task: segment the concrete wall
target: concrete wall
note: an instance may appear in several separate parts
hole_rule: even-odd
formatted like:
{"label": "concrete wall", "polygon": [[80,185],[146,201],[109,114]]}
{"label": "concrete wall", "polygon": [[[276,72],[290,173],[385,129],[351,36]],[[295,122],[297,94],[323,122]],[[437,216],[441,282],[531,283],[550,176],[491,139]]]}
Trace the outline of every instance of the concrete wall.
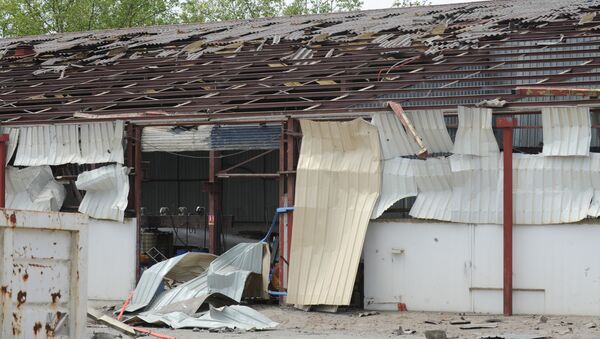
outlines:
{"label": "concrete wall", "polygon": [[89,218],[88,245],[88,299],[95,300],[116,300],[123,301],[135,287],[136,228],[136,222],[134,218],[125,219],[125,223]]}
{"label": "concrete wall", "polygon": [[[364,247],[365,279],[365,307],[369,309],[386,310],[397,310],[397,303],[406,303],[408,310],[502,313],[502,226],[442,223],[417,221],[408,219],[388,222],[372,222],[369,226]],[[514,226],[513,310],[517,314],[547,314],[600,315],[600,224],[591,221],[579,224]]]}

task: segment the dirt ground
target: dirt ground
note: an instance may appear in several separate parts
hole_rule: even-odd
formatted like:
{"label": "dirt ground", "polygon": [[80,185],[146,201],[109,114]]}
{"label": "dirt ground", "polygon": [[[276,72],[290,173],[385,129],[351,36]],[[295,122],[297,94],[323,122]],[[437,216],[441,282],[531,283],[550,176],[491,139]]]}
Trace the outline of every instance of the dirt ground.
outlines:
{"label": "dirt ground", "polygon": [[[424,332],[428,330],[444,330],[449,338],[504,338],[527,339],[548,337],[555,338],[600,338],[600,317],[566,316],[519,316],[507,317],[492,315],[420,312],[380,312],[376,314],[360,317],[359,313],[367,312],[362,310],[349,310],[334,314],[329,313],[307,312],[288,307],[281,307],[274,305],[253,305],[251,306],[280,324],[275,330],[256,332],[244,332],[212,333],[206,330],[174,330],[167,328],[152,328],[153,331],[180,339],[220,337],[233,338],[315,338],[354,338],[358,336],[366,338],[397,338],[402,339],[425,338]],[[92,338],[95,332],[111,334],[119,334],[113,330],[90,321],[88,327],[88,337]],[[484,324],[497,327],[482,329],[460,329],[461,325],[453,325],[449,322],[464,319],[472,324]],[[398,331],[401,326],[402,332]]]}

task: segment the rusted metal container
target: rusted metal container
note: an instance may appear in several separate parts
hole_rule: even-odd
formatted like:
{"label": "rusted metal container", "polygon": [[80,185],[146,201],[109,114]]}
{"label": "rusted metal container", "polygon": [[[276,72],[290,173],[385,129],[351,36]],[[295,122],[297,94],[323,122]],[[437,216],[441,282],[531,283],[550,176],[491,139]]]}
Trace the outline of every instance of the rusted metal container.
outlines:
{"label": "rusted metal container", "polygon": [[39,212],[5,209],[0,211],[0,337],[5,338],[30,339],[35,338],[76,339],[85,337],[87,272],[87,215],[74,213]]}

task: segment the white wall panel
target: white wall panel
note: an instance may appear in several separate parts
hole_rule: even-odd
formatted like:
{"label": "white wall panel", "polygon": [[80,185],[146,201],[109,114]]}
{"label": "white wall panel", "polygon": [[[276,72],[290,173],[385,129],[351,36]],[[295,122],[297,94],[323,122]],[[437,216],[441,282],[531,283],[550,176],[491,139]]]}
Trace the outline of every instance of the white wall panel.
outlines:
{"label": "white wall panel", "polygon": [[499,149],[492,128],[492,110],[484,108],[469,108],[460,106],[458,111],[459,123],[454,145],[453,153],[458,154],[469,155],[486,156],[499,153]]}
{"label": "white wall panel", "polygon": [[446,153],[451,152],[453,145],[444,120],[443,111],[439,110],[420,110],[418,111],[407,111],[405,112],[411,121],[417,132],[422,139],[429,153]]}
{"label": "white wall panel", "polygon": [[416,154],[419,148],[414,140],[410,137],[409,137],[400,121],[394,113],[381,113],[373,115],[371,123],[376,126],[379,133],[379,138],[381,146],[383,159],[385,160],[395,158],[401,156],[413,155]]}
{"label": "white wall panel", "polygon": [[371,218],[376,219],[381,215],[396,202],[407,197],[417,196],[417,188],[412,165],[417,160],[401,158],[388,159],[383,161],[383,170],[381,192]]}
{"label": "white wall panel", "polygon": [[[386,222],[374,221],[370,223],[364,247],[365,273],[365,307],[371,309],[396,309],[397,302],[404,302],[410,310],[502,313],[502,226],[397,220]],[[584,223],[568,225],[514,225],[513,262],[514,313],[519,314],[545,314],[600,315],[600,253],[597,249],[600,236],[600,225],[594,220],[588,220]]]}
{"label": "white wall panel", "polygon": [[591,141],[591,120],[589,107],[570,107],[542,107],[542,114],[543,140],[544,144],[542,154],[549,156],[584,156],[589,154]]}
{"label": "white wall panel", "polygon": [[451,215],[452,181],[452,175],[449,160],[448,158],[430,158],[426,160],[417,160],[412,163],[418,190],[417,198],[411,209],[409,214],[415,218],[426,219],[433,219],[451,221]]}

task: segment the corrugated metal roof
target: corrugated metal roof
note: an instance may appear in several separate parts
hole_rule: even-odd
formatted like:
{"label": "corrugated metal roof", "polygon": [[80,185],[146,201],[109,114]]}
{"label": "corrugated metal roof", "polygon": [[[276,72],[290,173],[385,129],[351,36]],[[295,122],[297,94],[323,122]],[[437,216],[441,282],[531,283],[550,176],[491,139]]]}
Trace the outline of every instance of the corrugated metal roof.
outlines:
{"label": "corrugated metal roof", "polygon": [[225,125],[223,126],[216,126],[211,130],[210,141],[211,149],[216,150],[261,150],[278,149],[280,140],[281,130],[281,125]]}
{"label": "corrugated metal roof", "polygon": [[450,163],[448,158],[430,158],[426,160],[417,160],[413,162],[413,167],[418,190],[417,198],[409,212],[412,217],[424,219],[434,219],[447,221],[451,220],[452,179]]}
{"label": "corrugated metal roof", "polygon": [[442,110],[420,110],[418,111],[407,111],[406,113],[416,130],[418,134],[422,139],[429,153],[446,153],[451,152],[453,145],[445,123],[443,112]]}
{"label": "corrugated metal roof", "polygon": [[109,219],[122,222],[124,218],[124,212],[128,203],[129,185],[128,168],[124,167],[120,164],[106,166],[79,174],[75,183],[78,189],[86,191],[86,193],[80,204],[78,211],[98,219]]}
{"label": "corrugated metal roof", "polygon": [[460,106],[458,112],[459,124],[454,144],[453,153],[458,154],[467,155],[486,156],[500,153],[492,128],[492,110],[485,108],[469,108]]}
{"label": "corrugated metal roof", "polygon": [[81,152],[79,146],[79,129],[77,125],[38,125],[40,126],[20,127],[20,137],[17,149],[16,157],[14,163],[17,166],[29,166],[56,165],[79,162],[81,159]]}
{"label": "corrugated metal roof", "polygon": [[547,156],[584,156],[589,155],[591,140],[591,119],[589,107],[543,107],[542,112],[543,142],[544,144],[542,153]]}
{"label": "corrugated metal roof", "polygon": [[247,306],[235,305],[218,308],[212,308],[207,312],[198,317],[193,317],[181,312],[174,312],[165,314],[153,313],[145,313],[137,316],[133,321],[140,320],[149,324],[165,324],[175,329],[186,328],[200,328],[204,329],[225,328],[247,330],[264,330],[276,327],[278,324],[260,313]]}
{"label": "corrugated metal roof", "polygon": [[316,122],[301,120],[303,139],[297,171],[296,191],[294,211],[294,223],[290,259],[287,302],[292,304],[307,305],[349,305],[358,267],[367,226],[380,191],[381,179],[381,151],[376,127],[361,119],[357,119],[349,122]]}
{"label": "corrugated metal roof", "polygon": [[383,159],[390,159],[402,156],[414,155],[418,152],[418,147],[414,141],[415,140],[410,139],[401,123],[394,113],[380,113],[373,115],[371,123],[376,126],[378,130]]}
{"label": "corrugated metal roof", "polygon": [[371,219],[375,219],[382,215],[384,212],[398,201],[407,197],[417,196],[417,187],[412,166],[412,163],[419,160],[401,158],[383,159],[383,171],[381,189],[381,193],[372,214]]}
{"label": "corrugated metal roof", "polygon": [[124,123],[121,119],[113,122],[102,122],[83,124],[80,125],[81,151],[82,158],[81,163],[97,163],[116,162],[122,164],[124,163],[123,143],[124,127]]}

